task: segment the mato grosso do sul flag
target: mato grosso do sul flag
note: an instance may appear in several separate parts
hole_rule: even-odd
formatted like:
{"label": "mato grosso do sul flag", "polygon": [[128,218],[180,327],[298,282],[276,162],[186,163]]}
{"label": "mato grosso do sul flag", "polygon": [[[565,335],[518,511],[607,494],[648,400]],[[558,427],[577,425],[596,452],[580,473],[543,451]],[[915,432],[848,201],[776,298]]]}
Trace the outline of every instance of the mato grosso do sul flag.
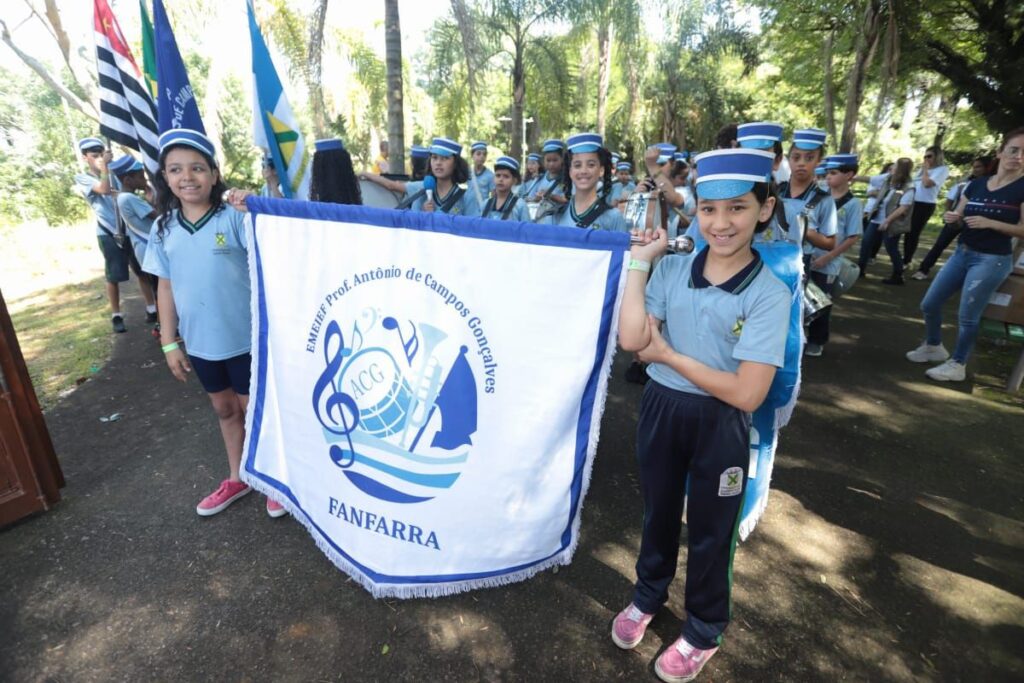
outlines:
{"label": "mato grosso do sul flag", "polygon": [[580,513],[597,444],[615,338],[615,322],[625,279],[628,234],[304,202],[249,198],[253,226],[249,246],[254,326],[253,379],[243,470],[244,481],[281,501],[333,562],[377,596],[437,596],[525,579],[546,567],[569,563],[578,539]]}

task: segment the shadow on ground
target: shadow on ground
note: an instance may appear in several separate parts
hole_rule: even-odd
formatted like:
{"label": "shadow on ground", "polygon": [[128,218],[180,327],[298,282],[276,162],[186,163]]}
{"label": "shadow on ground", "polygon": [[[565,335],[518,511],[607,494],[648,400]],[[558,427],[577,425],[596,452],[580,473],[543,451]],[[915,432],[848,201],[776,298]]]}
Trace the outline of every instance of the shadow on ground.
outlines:
{"label": "shadow on ground", "polygon": [[[627,356],[617,358],[576,559],[571,566],[519,584],[435,600],[376,600],[328,563],[299,524],[265,517],[262,499],[253,494],[221,516],[200,520],[192,507],[220,479],[225,465],[215,420],[197,383],[181,386],[171,379],[147,330],[137,326],[117,342],[111,364],[47,415],[69,484],[57,509],[0,532],[0,680],[213,680],[353,681],[418,680],[520,681],[653,680],[650,662],[677,635],[683,613],[681,581],[644,642],[633,652],[620,652],[606,636],[613,616],[629,600],[641,513],[632,447],[639,387],[621,382]],[[768,513],[736,558],[734,618],[722,650],[701,677],[707,681],[1010,681],[1024,676],[1020,645],[1024,640],[1024,506],[1018,457],[1024,438],[1024,404],[1018,396],[992,401],[971,384],[953,387],[930,384],[901,354],[916,345],[922,327],[915,309],[924,286],[887,289],[876,279],[859,285],[839,306],[826,356],[806,362],[801,405],[783,436]],[[999,367],[1015,349],[983,348],[982,367]],[[118,423],[97,421],[115,411],[125,415]],[[1001,376],[980,379],[994,392]]]}

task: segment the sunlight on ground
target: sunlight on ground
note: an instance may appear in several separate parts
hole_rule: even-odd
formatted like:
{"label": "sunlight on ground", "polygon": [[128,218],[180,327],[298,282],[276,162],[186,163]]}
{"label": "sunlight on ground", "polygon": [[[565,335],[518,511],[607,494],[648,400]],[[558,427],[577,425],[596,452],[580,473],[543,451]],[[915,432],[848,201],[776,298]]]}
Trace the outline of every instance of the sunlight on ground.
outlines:
{"label": "sunlight on ground", "polygon": [[946,517],[961,525],[969,533],[979,540],[996,542],[1012,548],[1024,548],[1024,523],[989,511],[948,498],[929,494],[925,494],[915,500],[917,504]]}
{"label": "sunlight on ground", "polygon": [[80,283],[103,275],[103,260],[97,244],[94,225],[85,223],[72,226],[49,227],[42,220],[0,230],[0,241],[3,245],[0,255],[0,288],[13,314],[23,306],[31,305],[31,300],[21,301],[31,293],[73,283]]}
{"label": "sunlight on ground", "polygon": [[[805,507],[800,501],[780,491],[772,491],[772,525],[764,525],[763,532],[776,544],[788,551],[789,555],[807,565],[808,576],[816,580],[821,579],[816,573],[838,574],[848,565],[869,559],[874,554],[871,545],[863,536],[831,524]],[[791,533],[794,528],[800,528],[800,534]],[[781,504],[781,498],[789,498],[785,504]]]}
{"label": "sunlight on ground", "polygon": [[1024,627],[1024,599],[981,581],[948,571],[908,555],[894,553],[893,558],[900,568],[905,581],[917,587],[935,603],[950,613],[979,625],[989,627],[1001,625]]}
{"label": "sunlight on ground", "polygon": [[514,654],[507,634],[489,618],[473,612],[463,610],[456,613],[452,612],[442,615],[434,613],[424,615],[425,621],[424,629],[432,646],[446,652],[460,650],[467,654],[478,667],[504,669],[510,667],[514,661]]}

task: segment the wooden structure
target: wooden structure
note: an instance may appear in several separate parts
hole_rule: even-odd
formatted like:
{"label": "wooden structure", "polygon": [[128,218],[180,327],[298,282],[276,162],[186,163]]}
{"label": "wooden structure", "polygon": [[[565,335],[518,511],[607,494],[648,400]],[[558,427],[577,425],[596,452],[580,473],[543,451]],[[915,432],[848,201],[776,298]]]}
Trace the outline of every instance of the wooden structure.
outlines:
{"label": "wooden structure", "polygon": [[50,509],[60,498],[59,490],[65,483],[37,398],[28,373],[2,293],[0,293],[0,528],[33,513]]}

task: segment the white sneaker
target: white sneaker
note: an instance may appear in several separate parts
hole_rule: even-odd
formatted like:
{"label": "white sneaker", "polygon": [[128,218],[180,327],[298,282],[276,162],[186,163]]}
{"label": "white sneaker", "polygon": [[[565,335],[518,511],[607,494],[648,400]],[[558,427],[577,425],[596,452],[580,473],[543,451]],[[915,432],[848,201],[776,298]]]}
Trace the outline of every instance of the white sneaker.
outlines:
{"label": "white sneaker", "polygon": [[930,345],[926,343],[922,343],[918,348],[906,353],[906,357],[909,361],[917,363],[938,362],[948,360],[949,354],[942,344],[934,345]]}
{"label": "white sneaker", "polygon": [[966,366],[952,359],[950,359],[942,364],[927,370],[925,374],[930,378],[937,381],[964,381],[966,374]]}
{"label": "white sneaker", "polygon": [[911,277],[911,279],[919,281],[924,281],[928,279],[928,274],[920,271],[916,271]]}

